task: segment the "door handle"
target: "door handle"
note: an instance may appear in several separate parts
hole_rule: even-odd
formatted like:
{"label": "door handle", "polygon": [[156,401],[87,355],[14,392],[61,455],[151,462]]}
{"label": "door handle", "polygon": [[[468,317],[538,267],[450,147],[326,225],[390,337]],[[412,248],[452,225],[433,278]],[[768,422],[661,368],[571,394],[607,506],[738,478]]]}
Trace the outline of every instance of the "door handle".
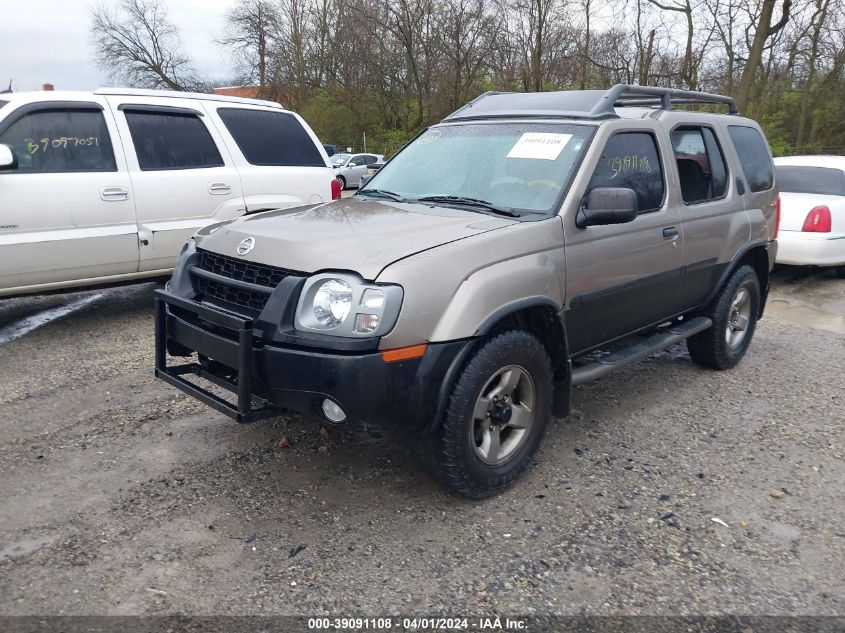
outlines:
{"label": "door handle", "polygon": [[668,227],[663,229],[663,235],[664,239],[676,239],[679,235],[679,230],[675,227]]}
{"label": "door handle", "polygon": [[128,189],[121,187],[104,187],[100,189],[100,198],[104,201],[123,201],[128,200],[129,196]]}
{"label": "door handle", "polygon": [[220,195],[229,193],[231,191],[231,187],[229,183],[223,182],[213,182],[209,184],[208,189],[209,193],[213,195]]}

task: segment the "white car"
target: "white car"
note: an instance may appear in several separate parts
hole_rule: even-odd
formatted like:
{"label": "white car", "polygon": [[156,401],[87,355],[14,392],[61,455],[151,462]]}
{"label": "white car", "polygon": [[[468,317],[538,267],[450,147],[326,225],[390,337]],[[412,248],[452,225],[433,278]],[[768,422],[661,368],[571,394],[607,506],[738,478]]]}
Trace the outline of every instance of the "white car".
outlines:
{"label": "white car", "polygon": [[781,209],[780,230],[778,237],[777,263],[783,264],[834,267],[838,276],[845,279],[845,156],[797,156],[775,158]]}
{"label": "white car", "polygon": [[344,152],[331,155],[331,161],[335,171],[335,175],[344,190],[348,187],[360,187],[362,176],[368,175],[368,166],[374,164],[384,162],[384,156],[379,154],[361,153],[356,154]]}
{"label": "white car", "polygon": [[110,88],[89,92],[36,92],[0,94],[0,297],[84,286],[119,283],[168,275],[185,240],[205,225],[254,212],[328,201],[341,195],[328,156],[311,129],[299,116],[272,102],[214,95]]}

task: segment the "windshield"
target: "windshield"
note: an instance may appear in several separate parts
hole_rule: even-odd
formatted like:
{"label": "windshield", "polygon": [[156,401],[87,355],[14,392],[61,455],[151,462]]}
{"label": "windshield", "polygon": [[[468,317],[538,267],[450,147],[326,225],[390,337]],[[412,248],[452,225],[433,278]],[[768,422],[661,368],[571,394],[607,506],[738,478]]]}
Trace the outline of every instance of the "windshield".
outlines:
{"label": "windshield", "polygon": [[337,166],[342,165],[349,159],[352,155],[348,153],[339,153],[331,156],[330,159],[333,165]]}
{"label": "windshield", "polygon": [[[594,128],[590,126],[544,123],[473,123],[440,126],[429,129],[407,146],[372,177],[360,193],[379,190],[392,193],[407,200],[416,200],[429,197],[451,197],[483,201],[495,207],[520,211],[547,213],[554,211],[560,197],[567,189],[588,140]],[[440,199],[435,203],[459,206],[461,201]]]}
{"label": "windshield", "polygon": [[840,169],[806,166],[788,166],[782,165],[776,167],[778,189],[783,192],[804,193],[826,195],[845,196],[845,171]]}

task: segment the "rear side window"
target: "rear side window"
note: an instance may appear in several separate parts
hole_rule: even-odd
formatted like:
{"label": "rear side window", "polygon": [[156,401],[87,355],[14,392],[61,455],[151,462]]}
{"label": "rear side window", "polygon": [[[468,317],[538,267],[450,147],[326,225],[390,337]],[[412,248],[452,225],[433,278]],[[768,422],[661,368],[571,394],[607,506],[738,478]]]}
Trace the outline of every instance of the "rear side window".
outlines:
{"label": "rear side window", "polygon": [[169,170],[218,167],[225,165],[211,136],[199,116],[193,114],[153,112],[126,109],[125,114],[141,171]]}
{"label": "rear side window", "polygon": [[678,170],[683,201],[689,205],[723,197],[727,187],[727,172],[724,159],[712,129],[705,127],[682,127],[671,132],[671,140]]}
{"label": "rear side window", "polygon": [[294,116],[284,113],[235,108],[219,108],[217,112],[247,160],[250,164],[262,166],[312,166],[325,167],[325,163],[316,145],[302,126]]}
{"label": "rear side window", "polygon": [[92,109],[51,109],[27,113],[17,119],[0,134],[0,143],[10,145],[16,153],[19,166],[15,173],[108,172],[117,171],[109,134],[101,111]]}
{"label": "rear side window", "polygon": [[640,212],[654,211],[661,207],[665,189],[660,159],[655,139],[652,134],[645,132],[625,132],[614,135],[607,143],[588,187],[588,192],[597,187],[620,187],[633,189],[636,193]]}
{"label": "rear side window", "polygon": [[749,187],[752,192],[764,191],[772,188],[774,181],[774,170],[770,152],[766,143],[761,134],[755,128],[744,126],[737,126],[733,125],[728,127],[729,133],[738,155]]}

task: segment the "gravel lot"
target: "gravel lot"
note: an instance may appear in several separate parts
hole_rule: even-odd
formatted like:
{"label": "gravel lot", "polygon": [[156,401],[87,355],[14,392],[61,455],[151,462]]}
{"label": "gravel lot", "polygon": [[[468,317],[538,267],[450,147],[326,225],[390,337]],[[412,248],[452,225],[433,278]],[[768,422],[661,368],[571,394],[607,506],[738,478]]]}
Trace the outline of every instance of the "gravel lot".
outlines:
{"label": "gravel lot", "polygon": [[[415,468],[406,445],[383,429],[355,426],[322,430],[311,421],[290,417],[241,427],[152,377],[152,285],[0,302],[0,614],[386,614],[479,613],[558,614],[845,614],[845,282],[823,273],[798,269],[778,273],[769,311],[745,360],[733,371],[718,373],[694,367],[683,347],[673,348],[575,393],[573,415],[552,426],[534,467],[512,490],[492,500],[473,503],[445,493]],[[12,340],[35,316],[73,302],[78,309]]]}

